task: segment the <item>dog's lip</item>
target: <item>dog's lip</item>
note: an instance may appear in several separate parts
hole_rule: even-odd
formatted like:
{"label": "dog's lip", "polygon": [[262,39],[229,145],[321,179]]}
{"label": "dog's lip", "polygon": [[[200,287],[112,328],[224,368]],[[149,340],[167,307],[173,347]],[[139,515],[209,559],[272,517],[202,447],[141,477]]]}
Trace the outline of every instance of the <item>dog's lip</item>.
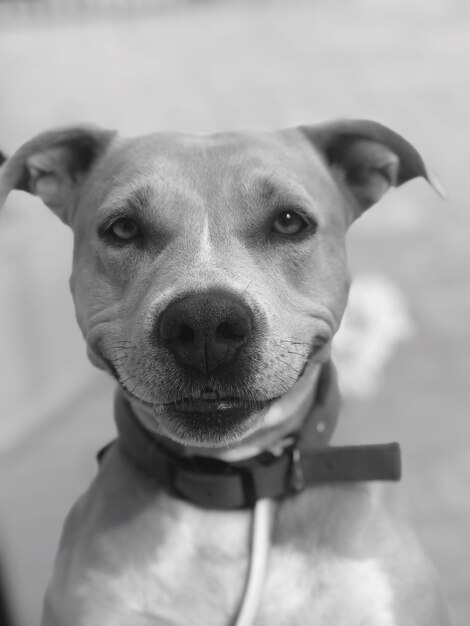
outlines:
{"label": "dog's lip", "polygon": [[111,373],[115,379],[119,384],[123,391],[131,397],[134,398],[146,406],[153,407],[154,403],[144,399],[140,397],[130,390],[126,385],[117,369],[111,360],[101,355],[102,360],[108,367]]}
{"label": "dog's lip", "polygon": [[226,412],[237,410],[254,411],[263,409],[277,398],[265,399],[254,399],[242,398],[234,396],[226,396],[216,391],[206,389],[200,392],[199,396],[189,396],[173,400],[168,400],[164,402],[153,402],[140,398],[126,387],[118,371],[112,362],[104,357],[102,357],[104,361],[108,366],[113,375],[124,391],[144,404],[152,407],[158,414],[167,410],[184,413],[201,413]]}
{"label": "dog's lip", "polygon": [[196,398],[190,397],[171,402],[160,403],[155,405],[156,408],[169,409],[183,413],[204,413],[221,412],[237,410],[258,410],[263,408],[273,400],[254,400],[228,396],[224,397],[211,398],[201,397]]}
{"label": "dog's lip", "polygon": [[[142,398],[138,396],[126,386],[112,360],[101,354],[101,358],[120,385],[125,393],[135,398],[144,404],[154,409],[157,414],[165,411],[198,414],[205,413],[241,411],[258,411],[264,409],[283,395],[263,399],[245,398],[233,396],[225,396],[221,393],[209,388],[204,389],[194,396],[190,396],[177,399],[157,402]],[[302,378],[309,363],[314,355],[328,343],[329,338],[321,336],[313,346],[301,369],[295,382]]]}

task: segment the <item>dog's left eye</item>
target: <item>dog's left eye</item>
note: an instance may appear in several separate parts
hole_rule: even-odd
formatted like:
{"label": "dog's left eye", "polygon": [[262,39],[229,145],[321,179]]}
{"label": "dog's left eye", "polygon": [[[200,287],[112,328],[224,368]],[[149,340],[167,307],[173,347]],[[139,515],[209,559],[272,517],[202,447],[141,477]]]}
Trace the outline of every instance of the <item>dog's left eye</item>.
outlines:
{"label": "dog's left eye", "polygon": [[285,235],[296,235],[309,226],[306,220],[296,212],[292,210],[285,210],[280,213],[275,220],[272,227],[273,231]]}
{"label": "dog's left eye", "polygon": [[108,229],[108,233],[110,233],[115,238],[123,241],[127,241],[137,237],[140,233],[139,227],[137,225],[132,219],[128,218],[120,218],[115,221],[112,224]]}

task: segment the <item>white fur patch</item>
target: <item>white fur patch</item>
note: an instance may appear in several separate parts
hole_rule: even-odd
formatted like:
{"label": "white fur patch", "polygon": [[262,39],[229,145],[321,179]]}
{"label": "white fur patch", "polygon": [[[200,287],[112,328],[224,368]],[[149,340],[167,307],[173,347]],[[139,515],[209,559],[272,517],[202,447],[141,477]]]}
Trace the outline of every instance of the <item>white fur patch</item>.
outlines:
{"label": "white fur patch", "polygon": [[300,623],[299,618],[305,617],[312,626],[396,626],[392,611],[392,589],[385,573],[376,559],[357,560],[331,556],[331,554],[319,552],[317,562],[312,566],[312,559],[290,550],[279,549],[272,552],[269,568],[269,573],[265,591],[265,599],[261,613],[265,623],[274,624]]}
{"label": "white fur patch", "polygon": [[[125,539],[118,531],[113,537],[108,532],[101,547],[118,567],[111,570],[107,567],[88,572],[82,592],[87,598],[94,593],[107,605],[109,614],[105,610],[99,626],[114,626],[115,613],[131,616],[148,616],[149,624],[159,620],[179,623],[189,615],[194,626],[220,626],[222,617],[228,610],[234,612],[244,583],[250,518],[246,513],[215,514],[208,520],[207,513],[188,508],[187,514],[177,518],[168,518],[168,525],[164,532],[164,540],[159,542],[147,524],[152,524],[151,514],[146,520],[144,515],[139,526],[133,529],[142,545],[132,559]],[[93,617],[94,606],[99,603],[90,602],[90,621]]]}
{"label": "white fur patch", "polygon": [[204,221],[200,243],[199,253],[199,257],[200,261],[205,262],[210,262],[212,259],[212,252],[210,239],[209,220],[206,214]]}

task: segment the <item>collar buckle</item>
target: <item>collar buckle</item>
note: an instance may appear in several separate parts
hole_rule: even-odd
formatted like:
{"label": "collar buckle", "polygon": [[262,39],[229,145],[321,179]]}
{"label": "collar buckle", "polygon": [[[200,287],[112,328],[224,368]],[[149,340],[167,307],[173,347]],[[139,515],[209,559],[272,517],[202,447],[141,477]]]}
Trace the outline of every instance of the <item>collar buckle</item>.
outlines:
{"label": "collar buckle", "polygon": [[304,472],[302,464],[302,459],[301,452],[296,442],[291,450],[290,454],[291,458],[291,463],[289,475],[289,484],[290,490],[294,493],[299,493],[304,489],[306,484]]}

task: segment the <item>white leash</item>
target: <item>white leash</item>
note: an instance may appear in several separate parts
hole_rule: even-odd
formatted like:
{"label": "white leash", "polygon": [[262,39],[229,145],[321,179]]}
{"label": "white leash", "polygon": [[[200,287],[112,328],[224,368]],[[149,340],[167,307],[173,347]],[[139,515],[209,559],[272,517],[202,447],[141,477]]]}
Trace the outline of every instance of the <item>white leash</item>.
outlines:
{"label": "white leash", "polygon": [[271,534],[273,521],[274,503],[271,499],[265,498],[257,501],[254,508],[251,537],[251,544],[249,570],[246,584],[238,615],[233,626],[252,626],[257,614],[266,577],[271,541]]}

